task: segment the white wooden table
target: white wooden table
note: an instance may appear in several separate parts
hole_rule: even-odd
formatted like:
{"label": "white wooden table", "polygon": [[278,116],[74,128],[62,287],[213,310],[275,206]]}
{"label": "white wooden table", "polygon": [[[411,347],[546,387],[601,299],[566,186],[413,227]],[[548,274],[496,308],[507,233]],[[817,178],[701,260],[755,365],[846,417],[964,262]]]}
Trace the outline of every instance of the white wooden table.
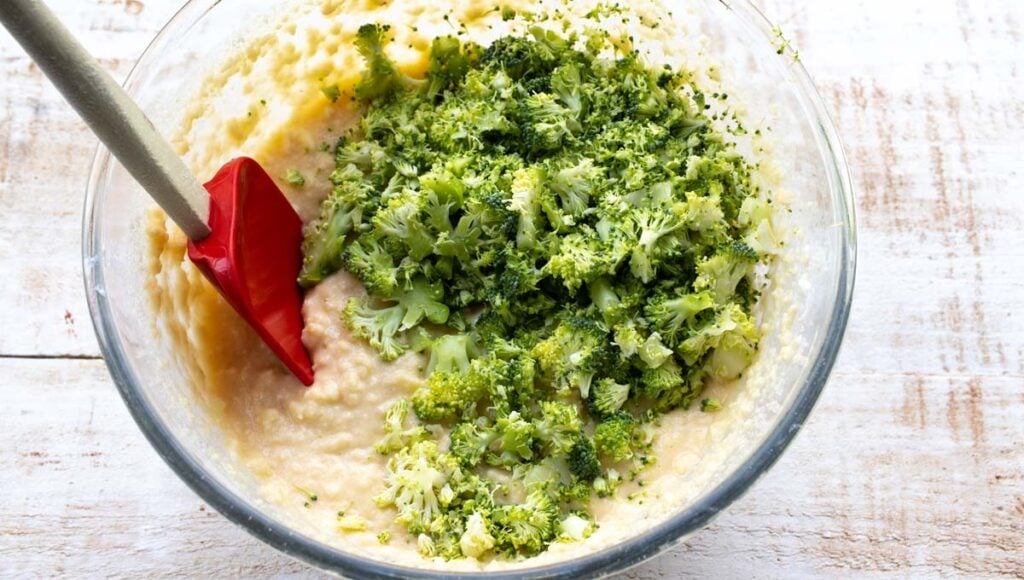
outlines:
{"label": "white wooden table", "polygon": [[[855,306],[840,361],[811,419],[780,463],[721,517],[674,551],[627,574],[635,579],[702,575],[749,577],[855,575],[1024,577],[1024,38],[1024,3],[1020,0],[761,0],[762,9],[789,34],[833,113],[846,145],[859,202],[860,256]],[[0,30],[0,437],[0,576],[315,576],[314,572],[262,545],[209,509],[179,481],[150,448],[124,408],[100,359],[82,292],[79,242],[83,189],[96,141],[6,34]],[[121,78],[180,0],[50,0],[89,49]]]}

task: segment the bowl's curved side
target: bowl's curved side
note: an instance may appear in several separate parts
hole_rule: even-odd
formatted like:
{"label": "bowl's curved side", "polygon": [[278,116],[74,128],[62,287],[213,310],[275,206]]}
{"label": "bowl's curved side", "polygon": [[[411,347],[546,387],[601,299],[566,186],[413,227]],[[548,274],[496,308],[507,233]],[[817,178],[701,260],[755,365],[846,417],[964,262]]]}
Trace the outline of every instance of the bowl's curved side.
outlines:
{"label": "bowl's curved side", "polygon": [[[805,69],[797,62],[786,62],[786,66],[793,67],[800,99],[809,110],[814,132],[824,156],[831,161],[826,170],[836,210],[835,219],[840,231],[838,279],[825,338],[803,385],[766,438],[747,460],[706,496],[645,533],[600,552],[558,564],[515,571],[487,574],[488,578],[532,578],[597,576],[630,567],[676,544],[682,538],[703,526],[743,493],[778,459],[808,416],[824,386],[837,357],[850,312],[854,287],[856,258],[856,234],[853,195],[844,153],[834,126]],[[285,554],[334,573],[363,577],[398,578],[472,577],[479,574],[446,574],[379,563],[334,549],[281,525],[210,476],[163,422],[142,388],[116,324],[101,257],[104,190],[103,183],[114,161],[102,145],[95,153],[87,189],[83,225],[83,272],[88,305],[98,342],[114,382],[138,426],[166,463],[205,501],[230,520]],[[180,31],[189,28],[218,4],[218,0],[192,0],[176,14],[149,46],[125,82],[129,91],[155,51],[167,46]],[[719,2],[771,40],[775,30],[765,17],[747,0]]]}

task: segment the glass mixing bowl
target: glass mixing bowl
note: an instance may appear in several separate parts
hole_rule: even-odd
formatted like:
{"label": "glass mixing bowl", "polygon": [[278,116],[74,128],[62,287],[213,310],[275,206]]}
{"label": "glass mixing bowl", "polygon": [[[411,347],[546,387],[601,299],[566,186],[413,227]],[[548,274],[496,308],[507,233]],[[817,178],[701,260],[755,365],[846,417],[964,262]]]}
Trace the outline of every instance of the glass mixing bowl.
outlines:
{"label": "glass mixing bowl", "polygon": [[[746,0],[665,0],[677,18],[688,18],[705,39],[706,51],[719,67],[731,99],[772,126],[774,161],[792,211],[781,214],[787,243],[771,289],[765,294],[763,318],[770,332],[762,342],[760,358],[746,375],[760,377],[756,388],[749,384],[738,386],[746,416],[716,436],[717,460],[704,462],[686,476],[697,491],[684,505],[668,506],[647,530],[610,547],[556,564],[489,574],[493,577],[594,577],[629,567],[670,547],[698,529],[737,498],[775,462],[802,425],[825,384],[839,349],[850,310],[855,268],[855,231],[853,203],[847,167],[835,129],[803,67],[780,44],[781,36]],[[93,164],[86,198],[83,241],[85,282],[93,323],[109,369],[132,415],[157,452],[192,489],[219,512],[280,551],[333,573],[366,577],[438,577],[438,572],[405,568],[334,548],[286,525],[278,507],[262,500],[253,475],[238,465],[196,395],[185,370],[173,362],[147,298],[144,222],[152,203],[104,148],[99,148]],[[202,69],[244,26],[279,3],[241,0],[191,0],[149,45],[125,85],[165,135],[171,133],[188,95],[194,93]]]}

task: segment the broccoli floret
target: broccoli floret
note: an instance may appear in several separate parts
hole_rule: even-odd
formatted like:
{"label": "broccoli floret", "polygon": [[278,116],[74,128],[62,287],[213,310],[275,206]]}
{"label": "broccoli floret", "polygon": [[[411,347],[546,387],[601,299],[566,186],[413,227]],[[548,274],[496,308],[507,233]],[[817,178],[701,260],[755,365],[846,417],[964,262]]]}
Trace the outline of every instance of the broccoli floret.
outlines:
{"label": "broccoli floret", "polygon": [[496,442],[501,454],[488,459],[488,463],[495,465],[510,465],[529,460],[534,456],[533,447],[535,431],[534,426],[517,412],[513,411],[508,416],[500,417],[495,424],[495,429],[498,434]]}
{"label": "broccoli floret", "polygon": [[607,416],[615,414],[623,405],[629,397],[630,387],[628,384],[620,384],[609,378],[605,378],[596,382],[591,391],[589,401],[591,408],[596,411],[599,415]]}
{"label": "broccoli floret", "polygon": [[488,425],[487,419],[482,417],[472,422],[466,422],[455,425],[450,433],[450,453],[462,464],[468,467],[474,467],[480,463],[493,442],[497,439],[498,433]]}
{"label": "broccoli floret", "polygon": [[562,542],[579,542],[589,537],[595,530],[595,524],[590,520],[585,518],[578,514],[573,513],[564,518],[559,524],[558,531],[558,540]]}
{"label": "broccoli floret", "polygon": [[353,298],[349,300],[343,314],[345,322],[355,335],[365,339],[379,351],[384,360],[393,360],[405,352],[409,345],[401,333],[416,326],[425,318],[429,321],[440,324],[448,320],[449,308],[440,302],[442,291],[440,285],[427,283],[424,279],[417,279],[409,288],[397,290],[392,298],[397,304],[377,309],[370,306],[367,300],[362,298]]}
{"label": "broccoli floret", "polygon": [[689,230],[699,232],[710,241],[719,236],[724,223],[724,215],[720,206],[720,199],[717,195],[701,196],[689,190],[685,196],[685,204],[682,209],[683,219]]}
{"label": "broccoli floret", "polygon": [[668,210],[640,209],[633,219],[636,225],[638,242],[631,256],[630,267],[632,274],[646,283],[654,278],[658,264],[663,257],[680,242],[670,235],[677,231],[684,225],[677,215]]}
{"label": "broccoli floret", "polygon": [[737,221],[749,231],[744,238],[744,243],[760,254],[777,254],[780,248],[780,242],[772,224],[770,202],[749,196],[742,204]]}
{"label": "broccoli floret", "polygon": [[656,332],[649,336],[640,348],[638,352],[640,358],[648,367],[655,368],[660,366],[672,355],[673,351],[664,345],[659,334]]}
{"label": "broccoli floret", "polygon": [[304,257],[299,282],[303,287],[311,287],[342,267],[342,255],[348,234],[362,225],[364,215],[375,203],[372,199],[373,191],[372,186],[364,181],[362,172],[353,167],[351,170],[346,168],[335,172],[332,176],[335,186],[331,193],[321,206],[321,213],[318,219],[305,229],[302,249]]}
{"label": "broccoli floret", "polygon": [[398,451],[389,461],[387,468],[387,489],[373,499],[381,507],[394,506],[399,512],[398,522],[406,526],[415,533],[426,529],[441,509],[441,502],[439,496],[457,466],[454,460],[438,451],[436,443],[432,441],[421,441]]}
{"label": "broccoli floret", "polygon": [[583,426],[576,406],[571,404],[557,401],[540,401],[540,416],[534,420],[534,428],[537,439],[542,443],[547,451],[552,454],[565,454],[570,452],[575,445]]}
{"label": "broccoli floret", "polygon": [[572,138],[577,133],[581,131],[581,127],[575,116],[574,112],[559,103],[555,96],[547,93],[539,93],[528,96],[523,103],[525,120],[524,129],[524,145],[528,156],[535,156],[554,151],[562,147],[564,142]]}
{"label": "broccoli floret", "polygon": [[343,312],[345,322],[355,335],[365,339],[378,351],[383,359],[387,361],[393,360],[405,352],[407,345],[402,338],[398,335],[402,325],[402,321],[405,316],[405,311],[402,307],[397,305],[378,309],[373,308],[368,304],[366,299],[358,298],[350,298]]}
{"label": "broccoli floret", "polygon": [[578,390],[582,398],[587,398],[594,376],[606,366],[609,356],[607,333],[595,322],[586,318],[571,317],[558,325],[550,337],[537,344],[533,350],[533,355],[537,360],[543,373],[560,390]]}
{"label": "broccoli floret", "polygon": [[360,279],[369,292],[378,295],[387,297],[392,295],[398,287],[402,276],[391,255],[379,242],[368,237],[363,236],[348,246],[343,253],[343,258],[346,270]]}
{"label": "broccoli floret", "polygon": [[495,510],[493,516],[493,523],[497,531],[495,536],[497,548],[509,554],[522,554],[531,555],[540,552],[558,533],[558,508],[547,494],[539,490],[530,493],[523,504],[502,506]]}
{"label": "broccoli floret", "polygon": [[654,402],[654,408],[660,411],[668,411],[689,402],[690,390],[683,369],[675,362],[674,358],[669,358],[660,367],[644,369],[641,376],[640,387],[641,393],[648,399]]}
{"label": "broccoli floret", "polygon": [[433,342],[426,372],[428,376],[436,372],[445,373],[465,373],[470,366],[470,352],[472,348],[471,336],[464,334],[455,335],[446,335],[438,338]]}
{"label": "broccoli floret", "polygon": [[495,545],[496,539],[490,534],[488,523],[481,513],[475,512],[466,520],[465,531],[460,538],[459,545],[463,555],[473,558],[479,558],[491,550]]}
{"label": "broccoli floret", "polygon": [[400,399],[391,406],[386,413],[384,428],[385,436],[375,447],[377,452],[383,454],[389,454],[418,441],[424,440],[429,436],[429,432],[422,425],[415,425],[411,427],[406,426],[409,409],[409,402],[405,399]]}
{"label": "broccoli floret", "polygon": [[694,365],[710,350],[712,355],[707,359],[706,368],[714,377],[726,379],[737,378],[752,361],[757,350],[758,334],[753,320],[739,305],[729,304],[718,311],[714,319],[681,344],[679,349],[687,365]]}
{"label": "broccoli floret", "polygon": [[703,311],[713,308],[715,304],[713,295],[707,291],[698,293],[682,295],[677,298],[660,297],[646,307],[644,313],[651,323],[671,345],[678,345],[686,336],[695,317]]}
{"label": "broccoli floret", "polygon": [[698,290],[711,290],[716,304],[725,304],[734,294],[739,281],[752,273],[759,257],[755,251],[744,243],[735,242],[723,246],[711,257],[702,261],[697,264],[698,277],[693,286]]}
{"label": "broccoli floret", "polygon": [[640,348],[644,345],[646,339],[631,321],[614,327],[614,344],[618,346],[623,358],[627,359],[638,353]]}
{"label": "broccoli floret", "polygon": [[463,78],[469,70],[471,62],[469,56],[464,52],[458,39],[451,36],[436,37],[432,42],[427,71],[428,84],[427,96],[432,99],[439,93]]}
{"label": "broccoli floret", "polygon": [[355,88],[356,97],[361,100],[367,101],[381,97],[401,88],[410,88],[420,83],[400,73],[384,51],[384,47],[387,43],[390,26],[375,24],[364,24],[358,29],[355,42],[356,49],[366,62],[367,66]]}
{"label": "broccoli floret", "polygon": [[601,467],[597,456],[597,452],[593,441],[585,435],[580,435],[577,439],[568,456],[568,462],[570,470],[574,477],[581,481],[590,482],[600,475]]}
{"label": "broccoli floret", "polygon": [[578,119],[583,111],[583,97],[581,93],[581,86],[584,82],[579,65],[570,62],[561,65],[552,72],[550,79],[551,88],[557,95],[562,104]]}
{"label": "broccoli floret", "polygon": [[632,458],[634,454],[636,421],[627,413],[619,412],[598,424],[594,434],[594,442],[597,452],[616,461],[620,461]]}
{"label": "broccoli floret", "polygon": [[618,471],[612,468],[607,470],[606,474],[599,477],[594,480],[593,485],[594,492],[600,497],[609,497],[614,495],[622,481],[621,476]]}
{"label": "broccoli floret", "polygon": [[701,401],[701,411],[707,413],[716,412],[722,409],[722,404],[718,399],[710,398],[706,398]]}
{"label": "broccoli floret", "polygon": [[435,240],[422,218],[425,199],[421,193],[408,190],[388,201],[387,205],[379,210],[372,219],[373,226],[378,235],[402,242],[412,260],[421,260],[430,255],[433,251]]}
{"label": "broccoli floret", "polygon": [[549,186],[558,196],[561,203],[561,209],[567,214],[575,218],[579,218],[589,206],[590,198],[600,181],[604,176],[604,169],[595,165],[593,160],[584,158],[573,165],[564,167],[555,172],[550,181]]}
{"label": "broccoli floret", "polygon": [[537,241],[540,216],[540,200],[542,184],[544,179],[543,172],[537,167],[528,169],[521,169],[515,172],[511,185],[512,197],[508,207],[519,215],[518,229],[516,237],[516,241],[518,248],[526,250],[533,248]]}
{"label": "broccoli floret", "polygon": [[531,78],[544,77],[548,76],[555,66],[559,55],[553,52],[550,45],[540,43],[528,37],[507,36],[497,40],[484,50],[481,60],[483,66],[500,68],[513,81],[527,81]]}
{"label": "broccoli floret", "polygon": [[444,291],[440,283],[429,283],[423,278],[419,278],[413,281],[411,287],[398,291],[394,298],[404,311],[400,330],[406,330],[415,326],[425,319],[436,324],[444,324],[449,318],[449,308],[442,302]]}
{"label": "broccoli floret", "polygon": [[[617,258],[614,253],[609,252],[596,233],[585,226],[581,226],[578,231],[568,235],[560,240],[557,252],[552,254],[543,271],[560,279],[567,289],[574,291],[586,283],[592,283],[600,277],[613,274],[617,265]],[[613,305],[606,303],[598,305],[610,309]],[[600,290],[610,290],[610,286]]]}
{"label": "broccoli floret", "polygon": [[455,370],[447,372],[435,372],[429,376],[426,383],[415,391],[412,398],[413,409],[421,420],[432,422],[449,420],[470,412],[491,390],[494,378],[493,363],[491,359],[478,359],[472,360],[466,372]]}

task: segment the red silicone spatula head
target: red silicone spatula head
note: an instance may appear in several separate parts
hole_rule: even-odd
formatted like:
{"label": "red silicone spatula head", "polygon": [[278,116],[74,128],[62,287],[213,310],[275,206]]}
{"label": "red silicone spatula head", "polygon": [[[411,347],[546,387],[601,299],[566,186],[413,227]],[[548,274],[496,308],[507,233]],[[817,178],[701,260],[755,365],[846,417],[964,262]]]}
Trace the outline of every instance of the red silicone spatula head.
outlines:
{"label": "red silicone spatula head", "polygon": [[302,222],[281,191],[257,162],[249,158],[238,158],[228,163],[204,186],[210,195],[209,225],[212,233],[199,241],[191,241],[188,246],[189,257],[241,316],[249,323],[289,370],[307,386],[314,382],[312,364],[301,340],[303,324],[301,312],[302,298],[297,279],[301,266]]}

